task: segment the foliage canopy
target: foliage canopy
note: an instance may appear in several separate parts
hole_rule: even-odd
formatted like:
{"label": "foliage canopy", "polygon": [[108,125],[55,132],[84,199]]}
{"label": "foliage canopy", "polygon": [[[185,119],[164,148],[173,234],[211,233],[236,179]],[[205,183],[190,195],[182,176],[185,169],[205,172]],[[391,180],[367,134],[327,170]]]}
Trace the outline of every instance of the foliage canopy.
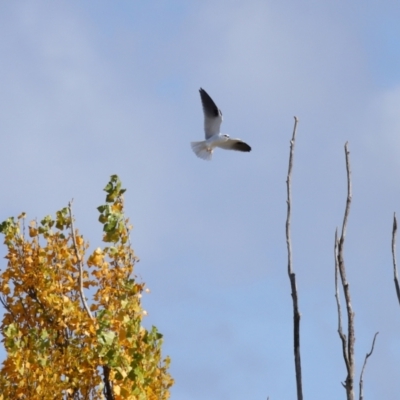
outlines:
{"label": "foliage canopy", "polygon": [[[169,389],[174,382],[168,372],[170,360],[161,356],[162,336],[155,327],[147,331],[141,324],[145,312],[141,305],[141,298],[145,285],[132,277],[134,266],[137,260],[129,240],[130,225],[124,214],[123,190],[118,176],[113,175],[106,187],[106,203],[98,208],[100,213],[99,220],[103,226],[103,240],[108,246],[94,250],[85,260],[85,252],[89,249],[89,245],[74,227],[71,204],[56,213],[56,218],[47,216],[39,222],[30,222],[26,235],[25,214],[21,214],[17,219],[9,218],[0,225],[7,251],[7,266],[0,276],[0,300],[6,310],[0,327],[7,356],[0,371],[0,400],[13,399],[45,400],[50,399],[105,399],[160,400],[169,398]],[[89,290],[93,295],[92,300],[88,303],[83,290]]]}

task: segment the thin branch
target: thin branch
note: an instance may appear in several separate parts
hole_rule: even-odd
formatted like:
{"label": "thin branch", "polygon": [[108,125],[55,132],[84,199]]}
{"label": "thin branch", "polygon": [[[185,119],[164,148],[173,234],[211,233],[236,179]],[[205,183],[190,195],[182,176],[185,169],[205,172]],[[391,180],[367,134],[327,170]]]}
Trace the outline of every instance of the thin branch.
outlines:
{"label": "thin branch", "polygon": [[287,178],[286,182],[287,186],[287,209],[286,232],[286,239],[288,255],[288,271],[289,277],[293,273],[292,268],[292,258],[291,239],[290,235],[291,213],[291,181],[293,165],[295,138],[297,127],[298,120],[297,117],[294,117],[295,121],[292,138],[290,142],[290,148],[289,165]]}
{"label": "thin branch", "polygon": [[[341,235],[337,244],[337,262],[344,294],[346,306],[348,331],[347,334],[347,342],[344,346],[343,353],[347,371],[347,375],[344,386],[346,390],[347,400],[354,400],[354,344],[355,340],[354,325],[354,313],[352,308],[349,284],[346,278],[346,272],[344,260],[344,245],[347,225],[350,209],[352,197],[351,174],[348,144],[346,141],[345,148],[346,167],[347,175],[347,195],[346,204],[342,228]],[[343,344],[344,335],[339,333]]]}
{"label": "thin branch", "polygon": [[348,146],[348,142],[346,142],[345,145],[345,157],[346,161],[347,183],[347,195],[345,212],[342,227],[342,231],[340,239],[340,242],[344,242],[345,238],[348,219],[352,197],[351,175],[350,163]]}
{"label": "thin branch", "polygon": [[338,263],[338,247],[337,228],[335,234],[335,244],[334,248],[335,260],[335,296],[337,305],[338,317],[338,333],[342,342],[342,347],[343,357],[345,361],[347,370],[349,366],[348,367],[347,361],[348,363],[347,350],[347,340],[346,336],[343,332],[342,327],[342,313],[341,308],[339,291],[338,282],[338,274],[339,270]]}
{"label": "thin branch", "polygon": [[364,362],[360,376],[359,389],[359,400],[363,400],[363,378],[364,370],[366,366],[368,358],[372,355],[374,349],[376,338],[379,332],[376,332],[373,340],[370,352],[366,354]]}
{"label": "thin branch", "polygon": [[300,320],[301,316],[298,305],[298,296],[296,284],[295,273],[293,272],[292,259],[292,252],[290,231],[291,215],[291,182],[293,163],[295,139],[298,121],[297,117],[293,117],[295,121],[292,138],[290,142],[290,150],[288,174],[286,182],[287,186],[287,208],[286,231],[286,239],[288,255],[288,274],[291,286],[293,305],[294,335],[294,348],[295,368],[296,376],[297,398],[299,400],[303,400],[302,385],[301,358],[300,353]]}
{"label": "thin branch", "polygon": [[71,222],[71,233],[76,257],[77,257],[79,269],[79,290],[82,303],[89,317],[93,320],[93,317],[86,301],[86,299],[84,295],[83,280],[83,269],[84,269],[81,255],[79,253],[77,245],[75,232],[73,220],[72,209],[72,200],[71,200],[68,205],[68,209]]}
{"label": "thin branch", "polygon": [[5,309],[10,313],[14,321],[16,320],[16,316],[13,312],[11,307],[9,307],[7,303],[5,298],[2,298],[4,297],[0,295],[0,301]]}
{"label": "thin branch", "polygon": [[396,241],[397,227],[397,223],[396,214],[394,213],[393,225],[392,238],[392,253],[393,259],[394,279],[397,297],[400,305],[400,287],[399,283],[397,270],[396,255]]}

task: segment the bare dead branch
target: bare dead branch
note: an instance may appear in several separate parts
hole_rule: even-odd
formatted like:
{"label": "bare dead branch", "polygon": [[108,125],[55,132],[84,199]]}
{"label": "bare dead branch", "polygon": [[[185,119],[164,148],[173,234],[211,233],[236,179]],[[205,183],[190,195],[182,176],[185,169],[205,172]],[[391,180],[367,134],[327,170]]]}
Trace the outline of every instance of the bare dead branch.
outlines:
{"label": "bare dead branch", "polygon": [[347,183],[347,195],[345,213],[342,226],[342,231],[340,239],[340,242],[344,242],[345,238],[348,219],[352,197],[351,176],[350,161],[349,157],[348,142],[346,142],[345,145],[345,157],[346,161]]}
{"label": "bare dead branch", "polygon": [[370,352],[366,354],[364,361],[364,362],[360,376],[359,389],[359,400],[363,400],[363,378],[364,370],[366,366],[368,358],[372,355],[374,349],[376,338],[379,333],[380,332],[376,332],[373,340]]}
{"label": "bare dead branch", "polygon": [[296,376],[297,398],[299,400],[303,400],[302,385],[301,358],[300,353],[300,321],[301,315],[299,311],[298,300],[298,296],[296,284],[295,273],[293,272],[292,259],[292,252],[290,231],[291,215],[291,182],[293,163],[295,139],[298,121],[297,117],[293,117],[295,121],[292,138],[290,142],[290,150],[288,174],[286,182],[287,186],[287,208],[286,231],[286,239],[288,255],[288,274],[291,286],[293,305],[294,335],[294,347],[295,369]]}
{"label": "bare dead branch", "polygon": [[344,259],[344,245],[347,225],[350,209],[352,197],[351,177],[350,160],[349,155],[348,144],[346,141],[345,148],[346,167],[347,175],[347,195],[346,204],[341,234],[339,240],[336,239],[337,247],[337,252],[335,251],[337,267],[339,271],[345,299],[347,315],[347,323],[348,327],[347,338],[344,334],[339,332],[339,335],[342,341],[343,351],[343,356],[345,361],[347,372],[347,376],[343,386],[346,388],[347,400],[354,400],[354,344],[355,340],[354,325],[354,314],[352,307],[349,284],[346,278],[346,273]]}
{"label": "bare dead branch", "polygon": [[392,236],[392,255],[393,259],[394,279],[397,297],[400,305],[400,287],[399,283],[397,270],[396,255],[396,241],[397,227],[397,223],[396,214],[394,213],[393,225]]}
{"label": "bare dead branch", "polygon": [[290,142],[290,148],[289,165],[287,178],[286,182],[287,186],[287,209],[286,232],[286,239],[288,254],[288,273],[289,275],[293,273],[292,268],[292,258],[291,239],[290,235],[291,213],[291,181],[293,165],[294,152],[295,138],[297,127],[298,120],[297,117],[294,117],[295,121],[292,138]]}
{"label": "bare dead branch", "polygon": [[335,260],[335,296],[337,305],[338,317],[338,333],[340,337],[342,343],[342,347],[343,357],[345,361],[347,370],[348,369],[347,360],[348,360],[347,353],[347,340],[346,336],[343,332],[342,327],[342,313],[341,308],[339,291],[338,282],[338,269],[339,271],[338,262],[338,247],[337,228],[335,234],[335,244],[334,248]]}
{"label": "bare dead branch", "polygon": [[76,258],[77,256],[79,271],[79,290],[82,303],[89,317],[93,320],[93,317],[86,301],[86,299],[84,295],[83,280],[83,263],[81,255],[79,253],[77,245],[75,232],[73,220],[72,207],[72,200],[71,200],[68,205],[68,209],[71,222],[71,232]]}

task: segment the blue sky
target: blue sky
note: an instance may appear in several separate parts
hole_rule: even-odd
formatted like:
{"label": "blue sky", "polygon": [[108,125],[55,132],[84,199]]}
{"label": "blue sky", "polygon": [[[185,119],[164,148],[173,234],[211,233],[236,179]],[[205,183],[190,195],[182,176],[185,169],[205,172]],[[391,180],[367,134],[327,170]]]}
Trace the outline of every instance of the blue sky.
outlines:
{"label": "blue sky", "polygon": [[[292,235],[294,264],[300,299],[304,398],[334,400],[346,396],[340,383],[346,376],[338,334],[334,286],[333,240],[335,228],[341,224],[347,194],[343,144],[349,141],[353,174],[353,198],[345,254],[356,319],[356,359],[358,376],[375,331],[381,332],[364,376],[365,398],[395,398],[400,389],[400,311],[393,286],[390,246],[393,211],[400,212],[400,46],[400,5],[394,1],[257,1],[206,1],[198,2],[176,1],[129,2],[81,1],[58,2],[42,1],[3,2],[0,6],[0,118],[2,193],[0,200],[0,220],[26,211],[30,220],[55,212],[74,198],[76,225],[95,248],[102,243],[96,208],[105,200],[102,190],[111,174],[118,174],[126,188],[126,210],[134,225],[133,245],[141,260],[136,271],[152,290],[143,303],[149,314],[144,324],[155,324],[165,336],[164,353],[172,357],[173,399],[294,399],[295,387],[292,341],[292,314],[284,231],[286,207],[285,183],[294,114],[299,118],[294,170]],[[198,90],[204,87],[224,113],[223,132],[247,141],[254,149],[248,154],[216,150],[212,163],[200,160],[192,153],[189,142],[203,138],[203,118]]]}

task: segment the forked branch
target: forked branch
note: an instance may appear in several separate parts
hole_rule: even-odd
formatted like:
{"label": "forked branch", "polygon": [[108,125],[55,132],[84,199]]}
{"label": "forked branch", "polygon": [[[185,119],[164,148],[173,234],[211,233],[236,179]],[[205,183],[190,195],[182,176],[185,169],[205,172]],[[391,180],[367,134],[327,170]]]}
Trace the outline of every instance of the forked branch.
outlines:
{"label": "forked branch", "polygon": [[291,182],[293,163],[295,139],[298,121],[297,117],[294,117],[295,120],[292,138],[290,142],[290,150],[288,174],[286,182],[287,186],[287,208],[286,231],[286,238],[288,257],[288,274],[290,281],[292,294],[293,308],[294,332],[294,347],[295,369],[296,376],[297,398],[299,400],[303,400],[302,387],[302,375],[301,368],[300,345],[300,321],[301,315],[299,311],[298,300],[298,296],[296,284],[295,273],[293,272],[291,238],[290,234],[291,212]]}
{"label": "forked branch", "polygon": [[[355,341],[354,322],[354,313],[352,307],[349,284],[346,278],[346,272],[344,260],[344,246],[348,219],[352,197],[351,174],[348,144],[346,141],[345,148],[345,152],[347,179],[347,196],[344,216],[340,238],[335,235],[335,258],[336,296],[338,311],[338,333],[342,342],[343,357],[346,365],[347,375],[344,385],[346,390],[347,400],[354,400],[354,374],[355,370],[354,361],[354,345]],[[339,271],[342,286],[346,305],[347,317],[347,337],[342,330],[342,320],[337,280],[337,271]]]}
{"label": "forked branch", "polygon": [[364,370],[366,366],[368,358],[372,355],[374,349],[376,338],[379,332],[376,332],[373,340],[370,352],[366,354],[364,361],[364,362],[360,376],[359,389],[359,400],[363,400],[363,378]]}

